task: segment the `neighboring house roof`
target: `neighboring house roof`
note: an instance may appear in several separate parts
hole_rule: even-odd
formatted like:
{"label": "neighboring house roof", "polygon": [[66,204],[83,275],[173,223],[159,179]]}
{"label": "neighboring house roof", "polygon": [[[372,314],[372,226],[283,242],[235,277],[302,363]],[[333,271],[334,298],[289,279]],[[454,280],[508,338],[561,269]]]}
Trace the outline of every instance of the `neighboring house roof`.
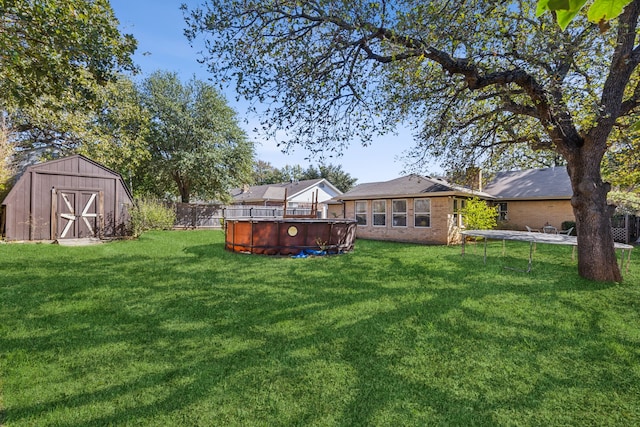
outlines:
{"label": "neighboring house roof", "polygon": [[348,200],[382,198],[413,197],[421,197],[439,195],[443,196],[454,195],[476,195],[480,197],[492,199],[493,197],[486,192],[475,191],[469,188],[450,183],[443,179],[439,178],[427,177],[414,174],[383,182],[365,183],[358,185],[348,192],[338,197],[340,200]]}
{"label": "neighboring house roof", "polygon": [[483,190],[499,199],[570,199],[573,194],[569,177],[565,166],[560,166],[551,168],[501,172],[497,174],[495,178],[486,185]]}
{"label": "neighboring house roof", "polygon": [[291,200],[301,193],[317,186],[325,185],[332,189],[336,194],[342,194],[336,187],[324,178],[306,180],[289,182],[285,183],[269,184],[244,188],[240,188],[232,189],[230,193],[233,199],[234,203],[244,203],[274,201],[284,201],[286,190],[287,199]]}

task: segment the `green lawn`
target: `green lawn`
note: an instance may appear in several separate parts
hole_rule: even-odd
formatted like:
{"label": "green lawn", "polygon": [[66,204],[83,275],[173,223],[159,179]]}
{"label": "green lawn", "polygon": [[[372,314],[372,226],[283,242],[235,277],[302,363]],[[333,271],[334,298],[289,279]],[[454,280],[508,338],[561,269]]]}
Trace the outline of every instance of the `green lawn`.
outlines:
{"label": "green lawn", "polygon": [[353,253],[338,256],[298,259],[229,253],[223,250],[223,234],[217,231],[148,232],[136,241],[121,241],[87,247],[27,244],[0,244],[0,426],[176,425],[309,426],[491,425],[640,426],[640,257],[636,249],[623,284],[599,284],[579,279],[568,247],[538,245],[531,274],[508,270],[504,266],[527,268],[528,244],[510,242],[503,257],[501,242],[490,243],[487,266],[483,264],[481,247],[469,247],[463,259],[459,247],[435,247],[359,240]]}

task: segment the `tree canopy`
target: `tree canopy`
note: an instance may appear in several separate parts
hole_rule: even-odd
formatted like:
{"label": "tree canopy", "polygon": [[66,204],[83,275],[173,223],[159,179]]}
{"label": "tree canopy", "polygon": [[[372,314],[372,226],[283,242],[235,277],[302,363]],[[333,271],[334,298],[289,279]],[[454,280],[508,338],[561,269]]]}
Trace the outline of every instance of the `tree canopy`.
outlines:
{"label": "tree canopy", "polygon": [[254,165],[253,177],[256,185],[272,184],[286,182],[290,180],[307,180],[323,178],[327,180],[342,192],[349,191],[356,183],[357,179],[352,177],[349,173],[343,171],[341,165],[325,164],[320,164],[318,167],[311,165],[304,169],[299,165],[287,165],[282,168],[277,168],[267,162],[259,160]]}
{"label": "tree canopy", "polygon": [[117,80],[95,88],[95,98],[89,107],[80,95],[70,93],[60,97],[42,96],[29,105],[7,109],[6,119],[14,166],[25,165],[41,159],[53,158],[78,153],[86,155],[129,178],[133,177],[149,156],[146,147],[146,136],[150,124],[148,115],[141,105],[137,89],[132,81],[121,75]]}
{"label": "tree canopy", "polygon": [[222,81],[235,80],[238,93],[270,105],[265,114],[264,129],[273,132],[288,131],[287,146],[301,145],[312,151],[340,151],[354,139],[369,143],[374,135],[387,132],[401,123],[414,126],[418,139],[413,159],[419,164],[426,152],[443,160],[448,169],[456,169],[462,164],[477,164],[507,144],[554,150],[553,137],[566,134],[576,136],[583,125],[588,126],[599,113],[598,96],[608,70],[606,56],[612,53],[612,40],[601,36],[596,28],[579,19],[583,27],[562,32],[550,22],[551,16],[535,17],[535,5],[524,2],[346,2],[339,8],[328,1],[295,2],[209,1],[210,10],[192,10],[189,35],[196,37],[201,33],[212,33],[205,39],[209,53],[203,58],[212,73]]}
{"label": "tree canopy", "polygon": [[161,195],[170,187],[176,190],[169,193],[178,194],[183,202],[189,202],[192,196],[207,199],[227,200],[229,188],[237,187],[250,180],[254,147],[238,124],[235,111],[227,105],[226,101],[214,87],[207,83],[194,78],[183,84],[175,73],[156,72],[144,81],[141,87],[142,101],[151,117],[151,126],[147,141],[151,157],[147,172],[154,178],[150,183],[155,193]]}
{"label": "tree canopy", "polygon": [[325,164],[320,164],[317,168],[311,165],[303,173],[303,179],[311,179],[324,178],[332,184],[342,192],[347,192],[354,186],[358,179],[352,177],[349,173],[343,171],[341,165]]}
{"label": "tree canopy", "polygon": [[416,135],[415,160],[419,163],[426,155],[441,158],[451,170],[481,163],[504,146],[522,146],[554,152],[566,162],[574,193],[572,200],[578,234],[579,273],[591,280],[621,281],[608,218],[612,211],[605,198],[611,186],[602,180],[600,163],[612,142],[609,136],[626,124],[624,119],[636,115],[640,98],[638,69],[640,53],[636,38],[640,0],[632,0],[604,34],[580,12],[563,32],[555,23],[552,14],[538,14],[535,2],[437,1],[307,1],[209,0],[204,7],[187,11],[188,37],[204,36],[207,48],[203,60],[219,81],[234,80],[239,94],[267,104],[263,128],[272,133],[284,130],[290,137],[287,143],[307,147],[310,151],[340,150],[352,140],[370,141],[372,136],[387,132],[402,123],[413,127]]}
{"label": "tree canopy", "polygon": [[299,165],[286,165],[281,168],[277,168],[270,163],[258,159],[254,164],[253,169],[253,184],[258,185],[273,184],[287,182],[291,180],[302,180],[303,168]]}
{"label": "tree canopy", "polygon": [[136,70],[131,58],[137,44],[133,36],[119,33],[118,24],[108,0],[55,0],[39,1],[17,0],[0,0],[0,97],[5,107],[9,104],[26,105],[35,103],[42,95],[57,97],[69,92],[80,94],[86,99],[93,99],[94,84],[113,81],[118,71],[131,71]]}
{"label": "tree canopy", "polygon": [[14,169],[10,160],[13,153],[13,147],[10,141],[10,132],[7,126],[7,121],[5,115],[0,116],[0,200],[3,200],[10,186],[11,180],[14,175]]}

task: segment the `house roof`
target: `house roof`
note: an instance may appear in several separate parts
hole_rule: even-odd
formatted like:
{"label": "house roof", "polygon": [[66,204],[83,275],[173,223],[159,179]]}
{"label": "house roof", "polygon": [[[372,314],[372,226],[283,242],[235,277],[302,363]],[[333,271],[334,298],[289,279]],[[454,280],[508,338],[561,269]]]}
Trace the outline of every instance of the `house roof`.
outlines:
{"label": "house roof", "polygon": [[321,184],[325,184],[338,194],[342,193],[323,177],[318,179],[296,181],[283,183],[269,184],[244,188],[231,189],[230,193],[235,203],[242,203],[268,201],[283,201],[285,197],[285,190],[288,199],[292,199],[301,193]]}
{"label": "house roof", "polygon": [[486,185],[483,190],[500,199],[567,199],[571,198],[573,193],[569,177],[565,166],[548,168],[501,172],[497,174],[495,178]]}
{"label": "house roof", "polygon": [[450,183],[445,180],[440,178],[428,177],[414,174],[383,182],[365,183],[358,185],[348,192],[343,194],[338,198],[345,200],[380,198],[415,197],[423,197],[427,195],[477,195],[484,198],[494,198],[486,192],[478,192],[466,187],[461,186]]}

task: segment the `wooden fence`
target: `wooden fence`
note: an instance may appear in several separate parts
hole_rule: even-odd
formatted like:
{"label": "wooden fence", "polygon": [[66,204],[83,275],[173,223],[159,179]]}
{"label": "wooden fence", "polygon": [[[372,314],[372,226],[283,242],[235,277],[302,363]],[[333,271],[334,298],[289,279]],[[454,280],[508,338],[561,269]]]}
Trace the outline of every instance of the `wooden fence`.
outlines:
{"label": "wooden fence", "polygon": [[171,205],[176,214],[175,228],[221,228],[223,223],[223,215],[224,207],[221,205],[205,204],[183,203],[175,203]]}
{"label": "wooden fence", "polygon": [[[229,206],[210,204],[184,203],[175,203],[171,205],[176,213],[176,219],[175,228],[222,228],[225,218],[283,218],[284,206],[262,206],[240,205],[229,205]],[[311,208],[287,208],[287,215],[307,215],[311,213]]]}

